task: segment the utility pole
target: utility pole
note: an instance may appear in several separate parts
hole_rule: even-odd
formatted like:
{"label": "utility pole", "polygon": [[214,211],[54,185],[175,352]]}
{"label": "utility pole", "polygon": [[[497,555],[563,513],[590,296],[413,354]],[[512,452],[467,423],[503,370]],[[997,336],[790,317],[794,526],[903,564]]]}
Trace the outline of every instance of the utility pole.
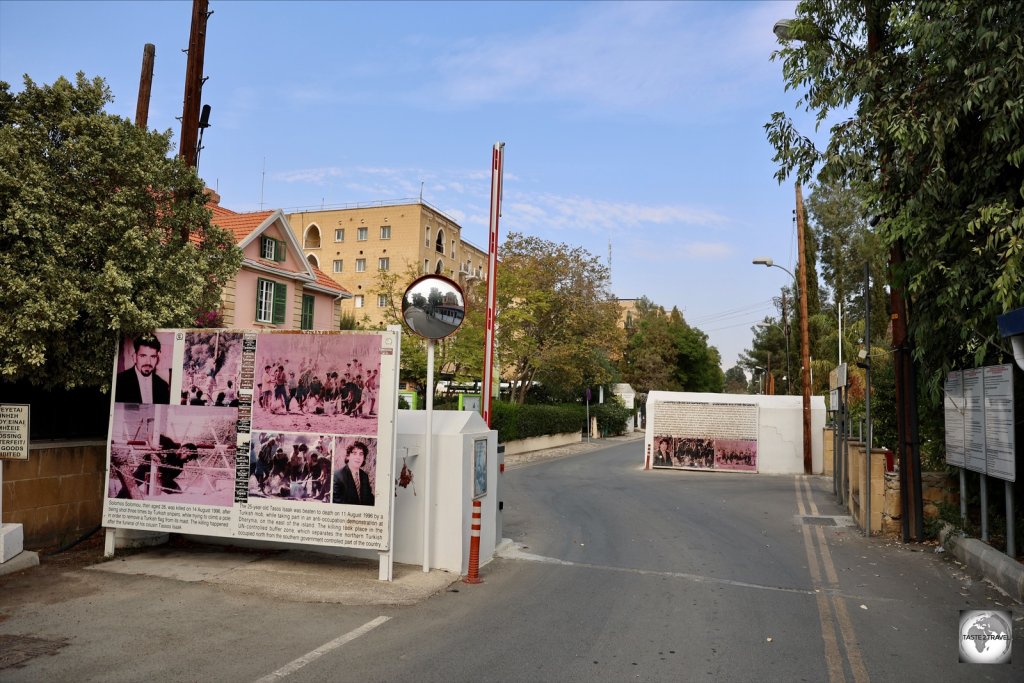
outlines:
{"label": "utility pole", "polygon": [[135,120],[136,127],[145,129],[148,125],[148,115],[150,103],[155,59],[155,48],[153,44],[147,43],[144,47],[143,57]]}
{"label": "utility pole", "polygon": [[802,373],[803,443],[803,452],[804,474],[813,474],[812,453],[810,397],[811,393],[808,313],[807,262],[805,240],[805,218],[801,186],[799,182],[795,186],[797,227],[798,231],[798,257],[800,300],[801,351]]}
{"label": "utility pole", "polygon": [[186,72],[179,154],[189,166],[195,168],[197,164],[201,94],[203,82],[203,69],[205,50],[207,21],[210,14],[208,10],[208,0],[193,0],[193,9]]}

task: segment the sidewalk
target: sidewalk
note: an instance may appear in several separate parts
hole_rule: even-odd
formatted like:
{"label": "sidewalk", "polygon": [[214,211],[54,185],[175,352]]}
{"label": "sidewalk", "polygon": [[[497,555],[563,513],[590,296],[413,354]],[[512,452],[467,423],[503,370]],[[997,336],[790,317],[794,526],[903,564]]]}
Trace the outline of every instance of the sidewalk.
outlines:
{"label": "sidewalk", "polygon": [[[377,560],[332,555],[302,550],[254,549],[198,543],[186,537],[173,536],[170,543],[157,547],[119,550],[113,559],[103,558],[103,534],[101,530],[76,547],[55,555],[25,551],[10,561],[0,565],[0,575],[4,592],[31,591],[33,586],[47,584],[52,591],[60,592],[66,583],[60,578],[66,571],[83,569],[100,576],[113,574],[142,576],[191,583],[215,585],[227,592],[257,594],[299,602],[330,603],[348,605],[404,605],[415,604],[447,589],[461,579],[459,575],[436,569],[424,573],[421,566],[393,564],[393,581],[379,581]],[[619,442],[643,438],[641,431],[626,436],[592,440],[557,448],[506,457],[507,466],[521,467],[532,463],[603,449]]]}

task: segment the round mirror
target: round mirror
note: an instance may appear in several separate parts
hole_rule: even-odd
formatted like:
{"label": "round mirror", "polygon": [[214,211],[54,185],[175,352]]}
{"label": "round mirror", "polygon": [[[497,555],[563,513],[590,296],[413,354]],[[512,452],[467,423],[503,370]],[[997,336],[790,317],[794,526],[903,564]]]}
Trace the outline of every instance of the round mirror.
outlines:
{"label": "round mirror", "polygon": [[441,275],[424,275],[410,284],[402,299],[402,312],[405,324],[415,333],[427,339],[437,340],[448,336],[455,332],[463,322],[465,314],[465,301],[463,291],[457,283]]}

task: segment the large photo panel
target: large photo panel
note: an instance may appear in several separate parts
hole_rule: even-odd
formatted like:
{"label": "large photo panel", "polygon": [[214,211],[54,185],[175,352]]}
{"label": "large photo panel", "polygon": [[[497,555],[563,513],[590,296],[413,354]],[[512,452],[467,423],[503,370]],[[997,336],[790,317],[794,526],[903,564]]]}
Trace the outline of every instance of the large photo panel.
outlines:
{"label": "large photo panel", "polygon": [[757,472],[757,458],[758,408],[756,404],[688,401],[656,401],[652,416],[654,432],[651,466],[656,469],[709,470],[715,471]]}
{"label": "large photo panel", "polygon": [[377,493],[390,490],[394,469],[395,411],[397,407],[399,332],[260,332],[248,330],[162,330],[141,340],[124,340],[115,359],[108,452],[108,487],[103,516],[104,526],[384,550],[390,549],[391,496]]}

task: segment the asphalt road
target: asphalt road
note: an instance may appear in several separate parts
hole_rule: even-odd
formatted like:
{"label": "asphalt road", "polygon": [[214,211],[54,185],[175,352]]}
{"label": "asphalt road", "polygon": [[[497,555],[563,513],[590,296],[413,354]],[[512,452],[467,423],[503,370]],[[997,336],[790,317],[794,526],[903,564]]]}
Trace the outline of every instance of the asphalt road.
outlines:
{"label": "asphalt road", "polygon": [[[1024,681],[1024,609],[965,573],[931,546],[865,538],[846,525],[824,478],[640,470],[642,442],[634,441],[598,451],[520,466],[504,474],[505,535],[516,547],[482,569],[483,585],[458,584],[419,604],[405,607],[351,606],[293,602],[286,598],[224,591],[212,585],[90,571],[43,572],[33,579],[0,580],[0,637],[35,638],[50,651],[5,668],[0,647],[0,680],[207,681],[993,681]],[[1016,609],[1015,660],[1011,665],[959,665],[956,655],[959,609]]]}

